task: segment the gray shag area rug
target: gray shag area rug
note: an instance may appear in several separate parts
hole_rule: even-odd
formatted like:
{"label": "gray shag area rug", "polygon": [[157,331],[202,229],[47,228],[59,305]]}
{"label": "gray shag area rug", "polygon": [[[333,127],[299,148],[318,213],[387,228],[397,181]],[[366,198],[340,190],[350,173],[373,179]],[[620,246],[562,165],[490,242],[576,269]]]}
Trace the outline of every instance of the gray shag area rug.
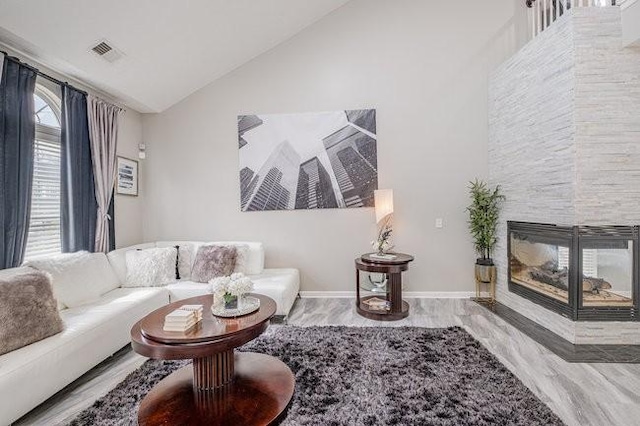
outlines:
{"label": "gray shag area rug", "polygon": [[[397,328],[309,327],[272,326],[265,334],[239,349],[268,354],[279,358],[291,368],[296,378],[295,394],[282,425],[556,425],[563,425],[562,421],[475,339],[461,328],[431,329],[408,327]],[[135,425],[138,405],[150,389],[163,378],[190,361],[165,361],[149,360],[111,391],[75,418],[69,425]]]}

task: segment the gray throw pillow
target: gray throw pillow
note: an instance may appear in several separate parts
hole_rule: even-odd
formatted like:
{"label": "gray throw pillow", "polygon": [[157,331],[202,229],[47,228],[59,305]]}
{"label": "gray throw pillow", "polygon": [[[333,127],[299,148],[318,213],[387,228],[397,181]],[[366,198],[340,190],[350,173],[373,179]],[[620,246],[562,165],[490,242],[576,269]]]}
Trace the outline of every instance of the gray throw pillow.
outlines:
{"label": "gray throw pillow", "polygon": [[65,326],[57,310],[57,303],[53,295],[50,275],[44,272],[38,271],[16,275],[5,279],[0,279],[0,355],[7,353],[61,332]]}
{"label": "gray throw pillow", "polygon": [[237,253],[236,248],[232,246],[210,245],[203,245],[198,248],[191,276],[191,280],[196,282],[205,283],[217,277],[228,276],[233,273],[235,266]]}

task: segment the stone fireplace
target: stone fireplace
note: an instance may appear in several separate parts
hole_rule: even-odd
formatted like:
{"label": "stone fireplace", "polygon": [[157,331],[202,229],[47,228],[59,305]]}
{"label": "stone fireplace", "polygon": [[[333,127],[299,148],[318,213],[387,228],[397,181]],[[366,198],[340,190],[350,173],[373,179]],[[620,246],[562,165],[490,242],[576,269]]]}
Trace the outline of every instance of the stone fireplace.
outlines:
{"label": "stone fireplace", "polygon": [[497,268],[497,301],[574,344],[640,344],[640,325],[638,321],[638,227],[640,223],[640,91],[640,47],[623,48],[620,11],[617,7],[571,9],[494,71],[489,83],[489,183],[500,186],[505,198],[494,257]]}

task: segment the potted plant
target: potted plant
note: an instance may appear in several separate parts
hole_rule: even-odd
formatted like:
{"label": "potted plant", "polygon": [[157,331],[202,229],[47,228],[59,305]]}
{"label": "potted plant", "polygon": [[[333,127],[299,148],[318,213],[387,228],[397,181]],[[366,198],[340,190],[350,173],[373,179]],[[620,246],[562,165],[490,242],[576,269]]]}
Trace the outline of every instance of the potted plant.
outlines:
{"label": "potted plant", "polygon": [[473,238],[475,249],[480,257],[477,258],[475,267],[476,277],[479,281],[488,283],[492,281],[492,273],[494,264],[491,255],[497,240],[496,230],[498,222],[501,204],[505,198],[500,192],[499,185],[492,189],[483,181],[477,179],[473,182],[470,182],[469,191],[472,203],[467,208],[469,215],[469,229]]}

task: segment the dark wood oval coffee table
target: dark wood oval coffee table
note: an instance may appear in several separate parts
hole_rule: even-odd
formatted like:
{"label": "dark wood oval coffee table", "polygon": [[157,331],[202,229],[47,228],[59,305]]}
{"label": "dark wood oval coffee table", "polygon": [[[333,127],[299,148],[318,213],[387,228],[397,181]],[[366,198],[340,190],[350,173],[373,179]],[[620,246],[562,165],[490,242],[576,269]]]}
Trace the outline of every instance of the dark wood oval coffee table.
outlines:
{"label": "dark wood oval coffee table", "polygon": [[[270,425],[280,420],[292,397],[295,385],[294,375],[282,361],[268,355],[253,353],[235,353],[234,349],[252,340],[264,332],[276,311],[276,302],[267,296],[252,294],[260,299],[261,305],[257,312],[236,318],[218,318],[211,314],[212,295],[202,296],[177,301],[154,311],[135,324],[131,331],[132,347],[139,354],[156,359],[193,359],[193,363],[174,372],[158,383],[141,402],[138,414],[138,421],[141,426],[153,425]],[[204,309],[203,320],[192,329],[185,333],[163,331],[164,318],[169,313],[183,305],[202,304]]]}

